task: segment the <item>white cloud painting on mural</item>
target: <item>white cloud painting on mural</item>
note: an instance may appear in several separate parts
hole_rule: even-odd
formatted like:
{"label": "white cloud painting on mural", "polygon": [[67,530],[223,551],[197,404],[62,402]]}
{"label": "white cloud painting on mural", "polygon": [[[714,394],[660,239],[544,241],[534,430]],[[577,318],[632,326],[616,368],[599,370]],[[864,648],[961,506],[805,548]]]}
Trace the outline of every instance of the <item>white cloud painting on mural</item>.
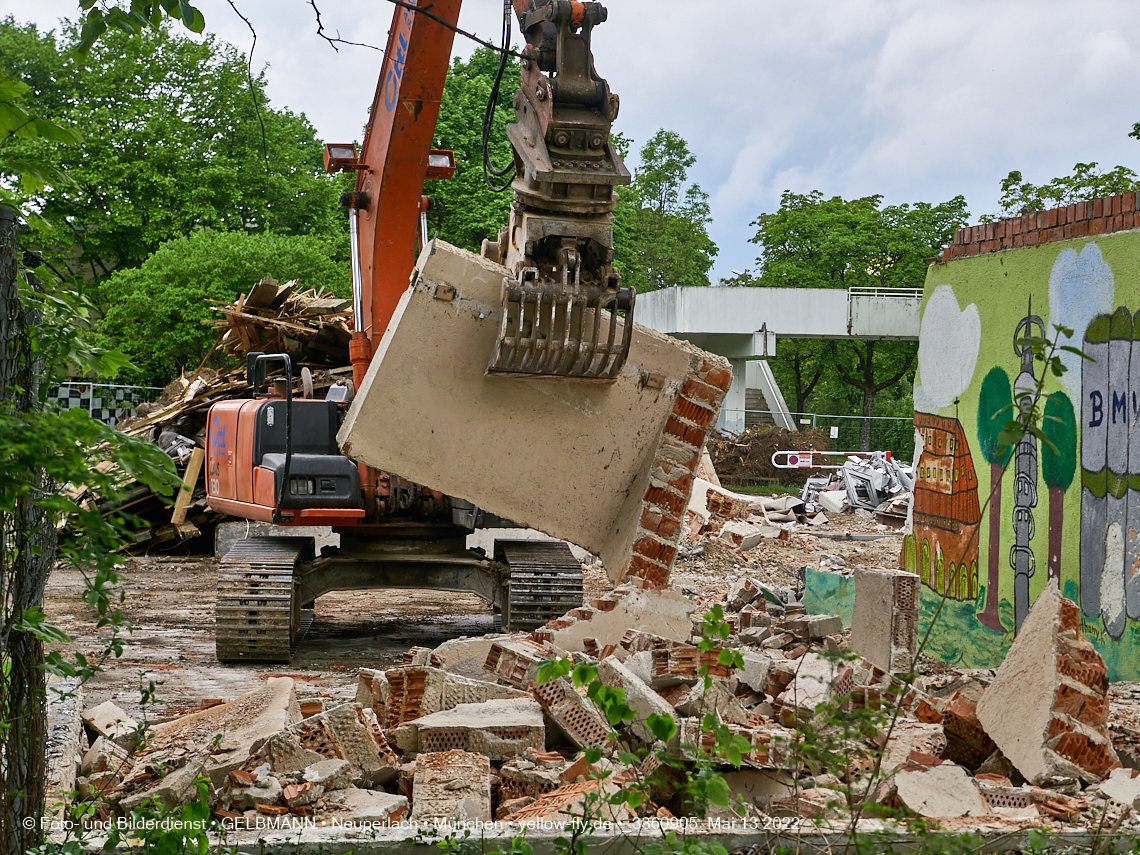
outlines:
{"label": "white cloud painting on mural", "polygon": [[961,310],[951,285],[943,285],[936,288],[926,305],[921,321],[918,357],[919,384],[913,390],[915,409],[922,412],[934,412],[951,404],[969,385],[973,377],[980,349],[981,329],[978,307],[972,303]]}
{"label": "white cloud painting on mural", "polygon": [[[1090,321],[1099,314],[1112,313],[1114,306],[1114,276],[1111,268],[1104,260],[1098,245],[1090,241],[1078,252],[1070,247],[1062,250],[1054,262],[1049,279],[1049,315],[1046,327],[1046,335],[1051,338],[1055,335],[1054,325],[1061,325],[1074,331],[1071,339],[1061,342],[1079,348]],[[1081,394],[1081,356],[1067,352],[1060,352],[1060,359],[1068,370],[1059,380],[1072,401],[1079,401]]]}

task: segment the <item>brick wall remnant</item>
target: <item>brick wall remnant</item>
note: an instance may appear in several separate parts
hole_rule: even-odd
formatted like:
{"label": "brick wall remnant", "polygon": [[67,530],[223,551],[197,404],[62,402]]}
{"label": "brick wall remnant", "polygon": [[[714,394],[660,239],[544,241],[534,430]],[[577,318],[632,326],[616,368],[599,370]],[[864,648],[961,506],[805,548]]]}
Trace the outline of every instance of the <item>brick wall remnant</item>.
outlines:
{"label": "brick wall remnant", "polygon": [[1111,744],[1108,723],[1108,682],[1106,665],[1091,643],[1079,633],[1080,607],[1060,596],[1055,579],[1039,594],[994,679],[977,706],[978,719],[997,746],[1029,782],[1043,784],[1056,777],[1079,777],[1089,783],[1102,779],[1121,764]]}

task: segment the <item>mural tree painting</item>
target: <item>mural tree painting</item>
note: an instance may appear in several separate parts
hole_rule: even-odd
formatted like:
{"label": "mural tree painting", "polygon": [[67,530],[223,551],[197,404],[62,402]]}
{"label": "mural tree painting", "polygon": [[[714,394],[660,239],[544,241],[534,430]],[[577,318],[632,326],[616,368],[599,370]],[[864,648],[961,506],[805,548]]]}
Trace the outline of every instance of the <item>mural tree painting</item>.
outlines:
{"label": "mural tree painting", "polygon": [[1041,453],[1042,473],[1049,491],[1048,532],[1048,579],[1060,581],[1060,568],[1064,511],[1064,495],[1072,483],[1075,474],[1077,461],[1077,427],[1072,402],[1064,392],[1053,392],[1045,405],[1042,427],[1049,443],[1042,443]]}
{"label": "mural tree painting", "polygon": [[989,550],[985,608],[977,618],[984,626],[999,632],[1007,632],[1000,619],[998,590],[1001,511],[1001,481],[1003,470],[1012,453],[1012,447],[1000,445],[998,439],[1005,421],[1011,417],[1012,393],[1009,377],[1001,367],[993,367],[984,379],[980,391],[977,419],[979,445],[983,457],[991,466],[991,483],[989,518]]}

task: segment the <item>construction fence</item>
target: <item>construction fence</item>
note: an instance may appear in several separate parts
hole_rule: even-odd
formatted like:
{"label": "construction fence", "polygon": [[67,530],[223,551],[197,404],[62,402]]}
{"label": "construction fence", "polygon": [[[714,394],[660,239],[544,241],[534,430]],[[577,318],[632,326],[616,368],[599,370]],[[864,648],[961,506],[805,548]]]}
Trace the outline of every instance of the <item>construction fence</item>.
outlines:
{"label": "construction fence", "polygon": [[[878,451],[890,451],[895,458],[902,461],[912,461],[914,450],[914,432],[913,417],[898,417],[872,416],[870,449]],[[816,413],[789,413],[800,427],[820,428],[829,431],[831,438],[831,448],[835,450],[857,450],[864,417],[860,415],[840,415]],[[764,422],[772,422],[774,413],[768,410],[736,410],[724,409],[725,413],[744,413],[746,426]]]}

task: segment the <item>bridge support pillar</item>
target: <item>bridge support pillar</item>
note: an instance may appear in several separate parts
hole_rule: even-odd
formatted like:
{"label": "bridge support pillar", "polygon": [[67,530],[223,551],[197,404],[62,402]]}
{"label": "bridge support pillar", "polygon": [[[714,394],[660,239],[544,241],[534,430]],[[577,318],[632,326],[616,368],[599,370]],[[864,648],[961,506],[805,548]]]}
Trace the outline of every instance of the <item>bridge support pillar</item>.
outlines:
{"label": "bridge support pillar", "polygon": [[745,414],[746,360],[742,358],[729,358],[732,371],[732,380],[723,402],[717,425],[717,429],[723,432],[738,434],[744,431],[745,425]]}

